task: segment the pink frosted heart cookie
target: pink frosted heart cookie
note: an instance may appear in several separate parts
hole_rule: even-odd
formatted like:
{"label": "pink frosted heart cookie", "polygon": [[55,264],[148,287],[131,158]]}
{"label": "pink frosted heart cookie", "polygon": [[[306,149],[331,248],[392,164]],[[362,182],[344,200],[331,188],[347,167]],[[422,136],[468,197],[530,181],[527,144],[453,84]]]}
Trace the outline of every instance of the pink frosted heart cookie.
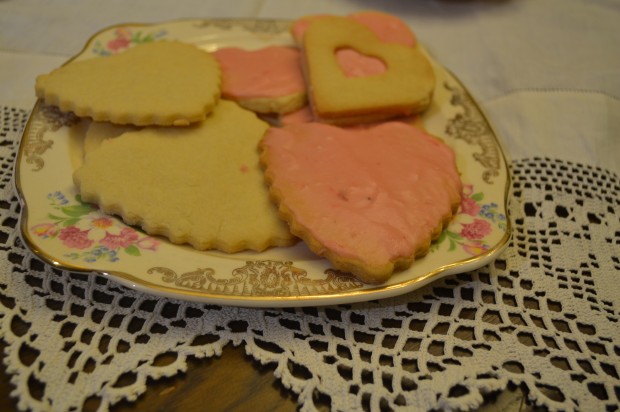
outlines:
{"label": "pink frosted heart cookie", "polygon": [[245,108],[260,113],[272,113],[283,114],[292,112],[301,108],[306,102],[306,88],[301,66],[301,57],[298,49],[284,46],[272,46],[254,50],[249,50],[233,47],[228,47],[217,50],[212,53],[218,61],[222,71],[222,82],[221,89],[223,97],[235,101]]}
{"label": "pink frosted heart cookie", "polygon": [[280,128],[270,128],[260,143],[261,158],[272,199],[277,203],[281,217],[287,221],[293,233],[303,239],[313,252],[328,259],[338,269],[351,272],[365,282],[378,283],[386,281],[395,271],[409,267],[414,260],[427,252],[432,239],[436,238],[460,204],[461,183],[451,148],[412,125],[401,122],[387,122],[363,128],[344,128],[318,123],[291,124]]}

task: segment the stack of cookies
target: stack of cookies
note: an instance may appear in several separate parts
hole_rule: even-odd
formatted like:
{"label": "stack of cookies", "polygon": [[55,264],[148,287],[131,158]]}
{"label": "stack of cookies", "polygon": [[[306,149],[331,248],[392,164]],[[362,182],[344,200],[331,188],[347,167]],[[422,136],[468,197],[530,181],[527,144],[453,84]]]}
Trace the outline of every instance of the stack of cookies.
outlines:
{"label": "stack of cookies", "polygon": [[72,62],[37,79],[36,90],[38,96],[62,109],[93,119],[84,141],[85,155],[83,164],[74,174],[74,181],[84,201],[98,204],[102,211],[119,216],[128,224],[141,226],[148,234],[165,236],[173,243],[186,243],[199,250],[216,249],[231,253],[247,249],[261,251],[269,247],[291,245],[297,241],[277,214],[265,187],[256,147],[269,126],[251,112],[230,101],[220,99],[221,70],[216,58],[192,45],[176,42],[162,41],[136,46],[121,54],[103,58]]}
{"label": "stack of cookies", "polygon": [[291,24],[292,47],[274,46],[256,50],[225,48],[209,53],[191,45],[169,40],[137,46],[112,57],[72,62],[37,79],[36,94],[47,103],[92,120],[84,142],[85,157],[82,166],[74,172],[74,182],[84,201],[96,203],[104,212],[120,216],[127,224],[138,225],[149,234],[166,236],[172,243],[186,243],[200,250],[215,249],[231,253],[248,249],[258,251],[277,246],[289,246],[301,238],[314,253],[329,260],[335,268],[350,272],[367,283],[381,283],[425,254],[460,204],[461,184],[452,149],[416,125],[413,119],[430,105],[435,84],[434,72],[410,29],[399,18],[379,12],[365,12],[347,16],[306,16]]}

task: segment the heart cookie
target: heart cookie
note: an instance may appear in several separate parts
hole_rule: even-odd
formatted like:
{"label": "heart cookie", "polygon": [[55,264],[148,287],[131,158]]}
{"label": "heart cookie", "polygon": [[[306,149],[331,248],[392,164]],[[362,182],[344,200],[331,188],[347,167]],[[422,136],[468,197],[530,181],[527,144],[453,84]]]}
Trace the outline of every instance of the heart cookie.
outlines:
{"label": "heart cookie", "polygon": [[298,110],[306,104],[306,89],[301,66],[301,57],[299,49],[285,46],[271,46],[254,50],[250,50],[234,47],[227,47],[219,49],[213,52],[214,57],[218,60],[222,71],[222,97],[236,101],[243,107],[258,113],[271,114],[285,114]]}
{"label": "heart cookie", "polygon": [[70,111],[81,117],[89,117],[97,121],[108,121],[118,124],[151,125],[173,125],[182,126],[205,119],[219,99],[220,91],[220,70],[216,59],[210,54],[192,45],[173,41],[162,41],[139,45],[117,55],[71,62],[46,74],[37,77],[35,87],[37,97],[43,98],[48,104],[58,106],[61,111]]}
{"label": "heart cookie", "polygon": [[[303,48],[306,80],[309,85],[309,99],[315,116],[322,121],[339,125],[367,121],[376,121],[393,117],[410,115],[423,111],[430,103],[435,84],[435,75],[429,61],[418,47],[410,47],[402,44],[382,42],[374,32],[363,24],[347,17],[327,16],[313,20],[303,34]],[[375,75],[358,77],[347,76],[337,58],[338,50],[352,50],[368,58],[381,60],[387,69]]]}
{"label": "heart cookie", "polygon": [[328,259],[338,269],[351,272],[365,282],[378,283],[386,281],[395,271],[410,266],[414,259],[426,253],[432,239],[438,236],[460,204],[461,183],[451,148],[419,129],[403,122],[387,122],[363,128],[344,128],[318,123],[301,123],[270,129],[260,143],[261,157],[270,192],[278,206],[281,217],[288,222],[292,232],[304,240],[313,252]]}

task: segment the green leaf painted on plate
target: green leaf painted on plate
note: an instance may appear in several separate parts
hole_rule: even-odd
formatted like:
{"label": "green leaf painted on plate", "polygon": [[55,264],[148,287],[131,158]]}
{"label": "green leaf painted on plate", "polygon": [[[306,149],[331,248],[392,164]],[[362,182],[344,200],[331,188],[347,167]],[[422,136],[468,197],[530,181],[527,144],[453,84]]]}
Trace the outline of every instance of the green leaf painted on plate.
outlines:
{"label": "green leaf painted on plate", "polygon": [[450,238],[449,247],[448,251],[454,251],[456,248],[457,244],[458,243],[451,239]]}
{"label": "green leaf painted on plate", "polygon": [[481,192],[480,192],[472,195],[471,198],[472,199],[476,202],[479,202],[483,200],[484,196],[485,195]]}
{"label": "green leaf painted on plate", "polygon": [[437,244],[441,243],[445,240],[446,236],[446,230],[443,230],[440,235],[437,239],[436,242]]}
{"label": "green leaf painted on plate", "polygon": [[132,246],[129,246],[124,249],[126,253],[132,256],[140,256],[141,254],[139,248],[134,245],[130,245]]}
{"label": "green leaf painted on plate", "polygon": [[79,218],[71,218],[66,220],[62,223],[64,227],[66,227],[77,224],[80,220]]}
{"label": "green leaf painted on plate", "polygon": [[86,204],[77,204],[79,205],[74,205],[62,207],[61,210],[65,215],[72,217],[80,217],[91,212],[93,209],[90,205]]}
{"label": "green leaf painted on plate", "polygon": [[462,237],[457,233],[450,231],[445,231],[446,235],[449,237],[458,241],[462,240]]}

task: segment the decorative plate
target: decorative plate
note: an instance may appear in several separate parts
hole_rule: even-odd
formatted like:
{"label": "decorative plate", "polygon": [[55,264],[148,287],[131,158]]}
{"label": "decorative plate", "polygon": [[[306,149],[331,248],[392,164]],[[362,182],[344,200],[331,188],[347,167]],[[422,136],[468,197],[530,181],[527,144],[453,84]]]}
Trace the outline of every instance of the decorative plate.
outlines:
{"label": "decorative plate", "polygon": [[[174,298],[218,304],[263,307],[306,306],[348,303],[389,297],[409,292],[442,277],[475,269],[493,261],[509,241],[510,225],[506,208],[509,180],[505,157],[493,130],[473,99],[457,79],[431,58],[438,80],[432,105],[423,116],[423,123],[428,130],[454,148],[465,189],[461,208],[451,223],[432,246],[428,255],[415,262],[408,270],[397,273],[384,285],[367,285],[348,274],[333,269],[327,260],[316,257],[301,242],[293,247],[271,249],[262,253],[250,252],[231,254],[198,251],[186,246],[174,245],[161,238],[151,237],[114,217],[103,214],[93,205],[81,202],[72,181],[72,171],[82,162],[81,138],[87,123],[69,113],[63,113],[39,101],[35,106],[23,135],[16,163],[15,182],[22,204],[20,230],[25,243],[39,258],[60,269],[98,274],[140,291]],[[106,29],[93,36],[75,59],[101,58],[120,52],[136,44],[164,39],[175,39],[195,44],[209,52],[228,45],[251,49],[272,45],[292,45],[287,20],[221,19],[217,20],[182,20],[153,25],[122,25]]]}

